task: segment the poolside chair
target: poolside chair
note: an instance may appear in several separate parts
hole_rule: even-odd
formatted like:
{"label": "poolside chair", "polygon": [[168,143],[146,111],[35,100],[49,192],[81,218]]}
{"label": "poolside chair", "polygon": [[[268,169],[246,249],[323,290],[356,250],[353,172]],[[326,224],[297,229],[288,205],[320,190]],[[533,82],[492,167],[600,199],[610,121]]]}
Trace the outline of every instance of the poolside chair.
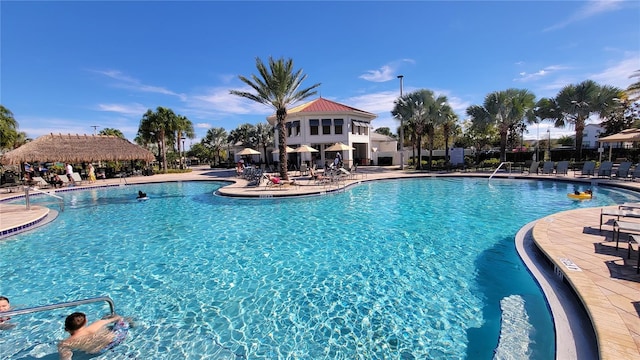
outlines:
{"label": "poolside chair", "polygon": [[32,180],[32,185],[39,188],[46,188],[52,186],[41,177],[33,177]]}
{"label": "poolside chair", "polygon": [[554,171],[554,162],[550,161],[546,161],[543,163],[543,167],[542,174],[545,175],[547,174],[552,175]]}
{"label": "poolside chair", "polygon": [[539,163],[541,163],[538,161],[533,161],[531,164],[531,165],[528,170],[528,174],[530,175],[533,173],[538,174]]}
{"label": "poolside chair", "polygon": [[556,168],[556,175],[567,175],[568,173],[569,161],[559,161]]}
{"label": "poolside chair", "polygon": [[[595,162],[593,161],[586,161],[583,166],[582,170],[581,171],[581,176],[593,176],[595,172]],[[577,172],[575,172],[573,176],[577,176]]]}
{"label": "poolside chair", "polygon": [[618,167],[614,173],[615,178],[625,180],[629,178],[630,168],[632,164],[631,162],[622,162]]}
{"label": "poolside chair", "polygon": [[72,178],[76,184],[77,185],[83,184],[86,181],[82,179],[79,173],[73,172],[72,174]]}
{"label": "poolside chair", "polygon": [[610,178],[612,174],[613,162],[609,161],[603,161],[598,169],[598,177],[608,177]]}
{"label": "poolside chair", "polygon": [[632,181],[636,180],[636,178],[640,178],[640,163],[638,164],[636,164],[633,171],[631,173],[631,177]]}

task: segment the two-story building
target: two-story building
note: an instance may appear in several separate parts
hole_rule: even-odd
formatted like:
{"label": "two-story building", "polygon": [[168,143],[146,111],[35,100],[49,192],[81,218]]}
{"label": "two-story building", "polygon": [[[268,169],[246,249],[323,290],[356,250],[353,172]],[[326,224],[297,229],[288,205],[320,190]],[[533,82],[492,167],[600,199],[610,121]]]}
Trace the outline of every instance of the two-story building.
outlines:
{"label": "two-story building", "polygon": [[[371,157],[371,121],[378,117],[374,114],[332,101],[320,97],[304,104],[288,109],[285,128],[288,147],[295,148],[301,145],[308,145],[319,151],[315,153],[303,153],[301,161],[309,161],[320,167],[324,166],[326,160],[331,162],[336,155],[336,151],[324,151],[329,147],[340,142],[345,144],[352,149],[342,151],[343,161],[348,166],[353,164],[364,165],[369,164]],[[276,128],[275,133],[275,148],[279,149],[278,140],[277,120],[275,114],[267,117],[267,121]],[[296,164],[298,154],[292,152],[287,160]],[[273,159],[277,161],[277,155]]]}

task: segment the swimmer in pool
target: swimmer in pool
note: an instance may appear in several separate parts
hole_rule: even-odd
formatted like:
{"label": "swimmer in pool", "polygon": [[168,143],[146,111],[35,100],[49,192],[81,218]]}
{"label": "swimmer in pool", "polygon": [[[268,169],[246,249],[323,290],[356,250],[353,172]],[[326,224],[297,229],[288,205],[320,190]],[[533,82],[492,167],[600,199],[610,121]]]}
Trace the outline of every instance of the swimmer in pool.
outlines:
{"label": "swimmer in pool", "polygon": [[85,313],[77,312],[68,316],[65,321],[65,331],[70,332],[70,337],[62,341],[58,345],[58,351],[61,360],[71,360],[73,355],[73,350],[79,350],[91,354],[98,354],[103,353],[121,343],[126,337],[129,327],[129,323],[120,316],[114,316],[109,318],[96,321],[87,326],[87,319]]}
{"label": "swimmer in pool", "polygon": [[148,197],[147,196],[147,194],[141,191],[138,191],[138,197],[136,198],[140,199]]}

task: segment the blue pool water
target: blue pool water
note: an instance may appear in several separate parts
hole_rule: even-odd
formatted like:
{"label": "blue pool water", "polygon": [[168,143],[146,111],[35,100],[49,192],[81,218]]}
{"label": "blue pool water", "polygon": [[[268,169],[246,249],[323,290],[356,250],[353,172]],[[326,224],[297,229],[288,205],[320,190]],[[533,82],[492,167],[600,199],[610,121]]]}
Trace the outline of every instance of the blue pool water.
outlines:
{"label": "blue pool water", "polygon": [[[513,295],[522,296],[532,329],[528,336],[530,359],[550,359],[555,355],[553,325],[544,297],[515,252],[514,237],[519,228],[530,221],[561,210],[639,200],[636,195],[620,190],[596,187],[594,200],[581,202],[568,199],[566,193],[586,186],[545,181],[457,178],[393,180],[362,184],[339,194],[293,199],[231,199],[212,195],[221,183],[187,182],[133,186],[62,193],[67,207],[54,222],[39,229],[0,241],[1,294],[10,297],[15,307],[35,306],[106,295],[115,301],[117,313],[137,319],[127,341],[99,359],[491,359],[500,333],[500,300]],[[16,328],[0,332],[0,354],[9,359],[57,359],[56,343],[67,335],[62,330],[65,315],[73,311],[85,311],[93,321],[109,311],[105,304],[93,304],[15,317]],[[140,203],[134,199],[141,188],[151,199]]]}

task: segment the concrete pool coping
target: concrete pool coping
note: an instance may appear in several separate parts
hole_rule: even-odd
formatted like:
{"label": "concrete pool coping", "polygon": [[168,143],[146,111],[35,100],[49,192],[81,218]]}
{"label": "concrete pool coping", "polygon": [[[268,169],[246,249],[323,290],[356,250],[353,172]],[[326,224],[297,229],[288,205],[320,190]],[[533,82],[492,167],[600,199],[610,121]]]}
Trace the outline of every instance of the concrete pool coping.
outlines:
{"label": "concrete pool coping", "polygon": [[[598,231],[600,208],[572,210],[551,215],[533,222],[527,234],[517,236],[523,238],[523,244],[535,244],[551,263],[556,279],[551,279],[558,302],[565,305],[568,295],[556,295],[561,286],[557,280],[573,289],[583,306],[595,332],[596,340],[590,339],[589,335],[576,332],[576,321],[580,322],[579,311],[569,307],[562,312],[553,309],[553,295],[545,294],[551,308],[556,328],[556,359],[579,359],[590,358],[611,359],[640,359],[640,275],[634,274],[637,252],[633,251],[632,259],[626,259],[627,246],[623,241],[618,252],[611,250],[611,230],[605,226],[601,235]],[[207,168],[195,168],[193,172],[177,174],[159,174],[148,177],[142,176],[123,179],[100,180],[93,184],[47,191],[67,191],[84,190],[91,187],[104,187],[136,185],[148,183],[197,180],[230,182],[231,184],[220,189],[219,195],[226,196],[261,198],[319,195],[342,191],[351,186],[367,181],[417,177],[489,177],[491,173],[431,173],[407,171],[400,171],[395,167],[359,167],[361,172],[356,179],[346,180],[340,187],[328,188],[300,180],[302,185],[289,187],[285,189],[271,189],[264,187],[248,187],[246,181],[235,177],[234,170],[215,170]],[[33,206],[27,211],[23,205],[10,205],[0,203],[0,232],[29,224],[26,228],[34,228],[45,223],[42,211],[47,211]],[[640,192],[640,182],[576,177],[570,172],[567,176],[539,176],[514,173],[497,173],[495,178],[524,179],[583,182],[592,187],[600,185],[618,187]],[[539,258],[529,269],[545,291],[541,281],[535,274],[543,266]],[[21,197],[16,193],[0,194],[0,201]],[[595,350],[588,350],[584,347],[593,341],[597,342]],[[567,335],[571,338],[574,345],[567,345]]]}

